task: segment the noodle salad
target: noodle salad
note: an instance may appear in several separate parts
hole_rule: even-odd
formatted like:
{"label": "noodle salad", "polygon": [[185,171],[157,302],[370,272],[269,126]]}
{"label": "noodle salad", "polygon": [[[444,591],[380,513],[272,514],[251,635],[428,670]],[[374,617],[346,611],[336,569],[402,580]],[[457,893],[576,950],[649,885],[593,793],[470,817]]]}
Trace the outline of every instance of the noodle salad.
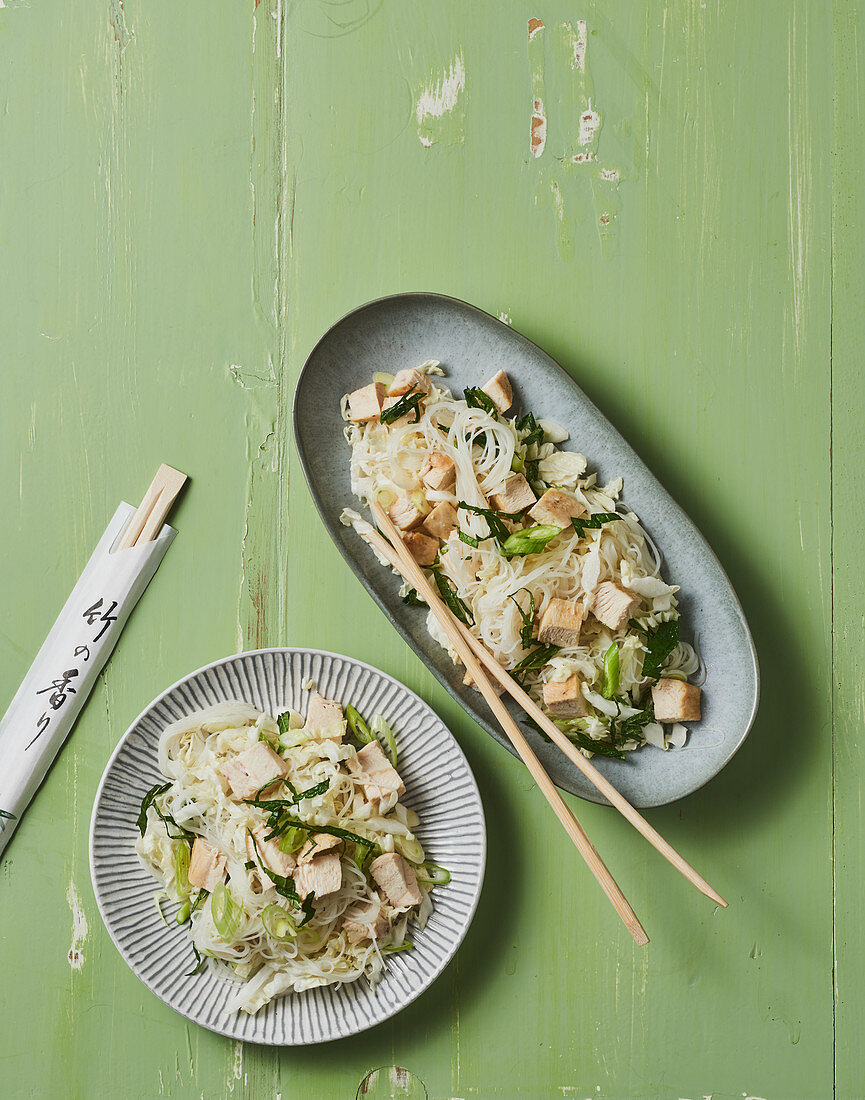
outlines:
{"label": "noodle salad", "polygon": [[[416,368],[374,375],[372,383],[345,396],[341,408],[351,455],[351,491],[364,503],[376,501],[385,509],[418,563],[424,567],[447,605],[585,753],[619,757],[648,743],[663,749],[685,745],[688,722],[701,720],[701,688],[691,680],[703,670],[694,646],[680,638],[676,586],[662,579],[660,555],[635,514],[621,503],[622,478],[600,486],[583,455],[557,446],[569,438],[566,428],[528,413],[507,416],[514,400],[510,380],[501,370],[482,387],[466,389],[461,400],[443,385],[441,364],[432,359]],[[428,633],[460,663],[431,611],[426,620]],[[363,536],[372,529],[357,511],[346,509],[340,519]],[[404,584],[400,591],[405,603],[425,607],[417,591]]]}
{"label": "noodle salad", "polygon": [[376,714],[368,724],[354,708],[314,695],[305,717],[291,710],[275,718],[240,700],[209,707],[170,724],[159,737],[158,762],[165,781],[149,789],[142,802],[136,851],[164,888],[154,895],[158,912],[166,898],[181,903],[175,921],[189,927],[195,973],[207,966],[239,983],[225,1010],[254,1013],[279,995],[328,985],[337,986],[364,978],[374,985],[383,974],[388,954],[410,950],[409,922],[422,929],[432,911],[431,889],[450,880],[449,872],[428,862],[414,831],[419,818],[399,801],[406,791],[399,774],[396,738],[384,718]]}

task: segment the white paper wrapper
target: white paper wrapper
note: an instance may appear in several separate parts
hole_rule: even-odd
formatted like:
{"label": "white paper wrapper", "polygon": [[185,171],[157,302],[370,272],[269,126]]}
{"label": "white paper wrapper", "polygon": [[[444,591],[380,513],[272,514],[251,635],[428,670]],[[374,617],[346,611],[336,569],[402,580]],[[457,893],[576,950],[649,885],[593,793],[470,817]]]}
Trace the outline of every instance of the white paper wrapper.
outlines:
{"label": "white paper wrapper", "polygon": [[68,735],[114,647],[128,617],[156,571],[177,531],[165,524],[156,540],[111,554],[110,550],[136,509],[125,502],[119,506],[2,720],[0,724],[0,854],[4,849],[22,815]]}

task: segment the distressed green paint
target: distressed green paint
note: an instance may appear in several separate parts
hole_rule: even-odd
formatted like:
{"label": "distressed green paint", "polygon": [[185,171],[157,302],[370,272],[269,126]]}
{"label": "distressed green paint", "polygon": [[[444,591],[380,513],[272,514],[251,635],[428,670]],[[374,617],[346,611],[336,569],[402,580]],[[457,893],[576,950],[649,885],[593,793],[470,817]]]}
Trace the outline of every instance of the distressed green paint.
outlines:
{"label": "distressed green paint", "polygon": [[[192,483],[175,516],[180,534],[128,627],[72,738],[15,837],[0,871],[0,1056],[4,1096],[350,1098],[371,1069],[405,1065],[432,1097],[813,1098],[862,1095],[861,773],[861,375],[861,18],[850,3],[565,3],[264,0],[258,5],[8,2],[0,12],[0,243],[4,260],[0,424],[6,613],[0,636],[3,703],[13,692],[118,499],[136,500],[162,459],[190,472]],[[445,290],[503,316],[557,357],[630,440],[706,533],[744,601],[761,655],[765,693],[753,735],[725,772],[703,791],[650,817],[731,902],[717,913],[611,813],[582,803],[575,808],[653,937],[647,950],[635,948],[519,766],[469,722],[390,629],[322,533],[290,446],[290,394],[306,353],[326,326],[358,302],[399,289]],[[93,794],[111,747],[148,699],[185,672],[240,646],[286,643],[337,649],[371,660],[427,697],[453,727],[478,775],[491,837],[487,885],[466,943],[439,983],[392,1023],[329,1048],[279,1051],[238,1046],[186,1024],[145,991],[123,965],[101,926],[88,880],[86,834]],[[548,133],[543,157],[529,152],[532,75],[542,61]],[[435,104],[458,58],[465,73],[450,110],[417,116],[424,90]],[[601,120],[590,146],[578,144],[583,96]],[[587,22],[585,73],[569,67],[579,19]],[[537,58],[526,41],[529,17],[545,21]],[[568,162],[583,147],[598,160]]]}

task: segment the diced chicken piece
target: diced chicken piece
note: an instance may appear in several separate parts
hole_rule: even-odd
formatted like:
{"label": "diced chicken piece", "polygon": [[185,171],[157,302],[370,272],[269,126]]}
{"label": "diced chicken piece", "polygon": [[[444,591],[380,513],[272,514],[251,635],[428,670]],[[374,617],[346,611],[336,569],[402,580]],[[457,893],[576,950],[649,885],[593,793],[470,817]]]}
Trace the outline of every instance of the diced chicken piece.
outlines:
{"label": "diced chicken piece", "polygon": [[389,921],[383,912],[379,900],[358,902],[346,909],[343,921],[343,929],[350,943],[357,943],[365,939],[377,939],[384,935],[389,927]]}
{"label": "diced chicken piece", "polygon": [[342,849],[346,843],[343,839],[328,833],[314,833],[300,851],[297,858],[298,865],[307,864],[319,856],[336,848]]}
{"label": "diced chicken piece", "polygon": [[288,773],[288,765],[271,747],[267,742],[259,741],[239,754],[230,758],[221,765],[221,771],[230,784],[233,793],[240,799],[254,798],[259,790],[265,796],[269,793],[268,786],[269,782],[273,784]]}
{"label": "diced chicken piece", "polygon": [[265,873],[269,870],[280,876],[288,877],[293,874],[297,862],[295,856],[289,853],[282,852],[279,846],[279,838],[265,839],[269,834],[269,829],[263,826],[258,826],[252,830],[252,836],[247,837],[246,849],[249,860],[255,862],[261,870],[261,874],[267,886],[273,882]]}
{"label": "diced chicken piece", "polygon": [[427,513],[417,502],[404,493],[399,493],[396,500],[387,511],[390,518],[395,526],[401,530],[411,530],[419,526],[423,521]]}
{"label": "diced chicken piece", "polygon": [[402,856],[394,852],[387,852],[376,858],[370,865],[370,874],[383,891],[391,905],[397,909],[406,908],[420,904],[422,897],[413,869]]}
{"label": "diced chicken piece", "polygon": [[299,896],[305,899],[311,893],[320,898],[338,891],[342,884],[342,869],[339,851],[329,851],[305,863],[299,865],[293,877],[294,884]]}
{"label": "diced chicken piece", "polygon": [[436,491],[443,491],[449,489],[455,484],[456,472],[455,463],[449,456],[438,450],[432,450],[427,455],[420,469],[419,474],[421,481],[430,489]]}
{"label": "diced chicken piece", "polygon": [[687,721],[699,721],[701,717],[701,687],[672,677],[660,679],[652,688],[652,696],[654,707],[655,719],[659,722],[669,723]]}
{"label": "diced chicken piece", "polygon": [[395,792],[399,798],[405,793],[405,787],[398,772],[391,764],[378,741],[374,740],[365,745],[357,754],[355,759],[350,758],[345,762],[351,774],[362,783],[366,797],[370,801],[383,799],[387,795]]}
{"label": "diced chicken piece", "polygon": [[535,504],[537,499],[526,478],[521,474],[512,474],[491,494],[490,499],[493,508],[502,512],[515,513],[522,512],[530,508]]}
{"label": "diced chicken piece", "polygon": [[228,856],[210,845],[203,838],[199,837],[194,842],[190,856],[188,871],[189,884],[211,892],[224,878]]}
{"label": "diced chicken piece", "polygon": [[563,681],[546,682],[543,686],[543,698],[546,708],[556,717],[567,719],[582,717],[589,713],[589,708],[586,700],[582,693],[580,677],[575,673]]}
{"label": "diced chicken piece", "polygon": [[413,394],[421,392],[429,394],[430,384],[428,376],[416,369],[401,369],[395,376],[392,382],[387,388],[387,397],[394,397],[403,396],[411,390]]}
{"label": "diced chicken piece", "polygon": [[530,509],[529,514],[537,523],[553,525],[564,528],[569,526],[571,518],[583,514],[586,510],[584,505],[570,494],[556,489],[550,489],[543,494],[534,507]]}
{"label": "diced chicken piece", "polygon": [[492,400],[499,413],[504,413],[510,408],[513,402],[512,386],[506,374],[500,370],[497,374],[483,385],[482,389]]}
{"label": "diced chicken piece", "polygon": [[447,540],[451,532],[458,527],[458,518],[456,509],[446,500],[436,505],[424,520],[423,527],[427,533],[438,539]]}
{"label": "diced chicken piece", "polygon": [[340,703],[323,698],[320,694],[316,694],[310,702],[305,722],[305,728],[314,740],[333,740],[340,743],[345,732],[346,724],[343,709]]}
{"label": "diced chicken piece", "polygon": [[617,630],[626,624],[640,604],[639,598],[612,582],[604,581],[597,586],[590,605],[590,610],[599,621],[612,630]]}
{"label": "diced chicken piece", "polygon": [[538,632],[538,639],[545,644],[561,646],[574,646],[578,644],[582,623],[585,617],[585,609],[579,601],[554,598],[549,603],[541,616]]}
{"label": "diced chicken piece", "polygon": [[422,566],[431,566],[435,561],[439,548],[439,543],[437,538],[419,531],[408,531],[402,536],[405,544],[416,561]]}
{"label": "diced chicken piece", "polygon": [[348,409],[349,418],[353,421],[359,423],[367,422],[378,418],[382,410],[382,403],[384,398],[385,388],[381,383],[374,383],[352,392],[349,396]]}

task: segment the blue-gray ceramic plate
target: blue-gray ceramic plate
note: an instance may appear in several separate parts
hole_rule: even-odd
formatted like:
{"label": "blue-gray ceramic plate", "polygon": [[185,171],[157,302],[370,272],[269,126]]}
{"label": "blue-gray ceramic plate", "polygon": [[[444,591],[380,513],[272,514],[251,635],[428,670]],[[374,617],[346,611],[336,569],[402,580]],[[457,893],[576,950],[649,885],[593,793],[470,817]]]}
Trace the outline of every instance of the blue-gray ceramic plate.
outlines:
{"label": "blue-gray ceramic plate", "polygon": [[[390,570],[382,567],[356,533],[338,521],[344,507],[362,508],[350,491],[349,452],[344,436],[339,401],[344,394],[369,382],[373,373],[415,366],[430,358],[440,360],[448,375],[444,383],[460,394],[465,387],[481,385],[501,368],[514,385],[514,406],[557,421],[571,431],[566,447],[583,453],[602,484],[621,475],[624,479],[623,501],[635,511],[664,556],[664,575],[682,587],[678,595],[685,629],[698,643],[706,668],[702,723],[693,725],[685,748],[666,752],[646,745],[624,761],[595,756],[593,762],[636,807],[659,806],[687,796],[715,776],[741,746],[752,724],[758,704],[759,676],[755,649],[741,605],[723,569],[703,536],[627,443],[563,369],[535,344],[483,311],[450,297],[427,293],[408,293],[381,299],[358,308],[337,322],[312,349],[301,374],[294,399],[294,436],[309,488],[326,528],[360,581],[411,647],[467,712],[500,743],[511,748],[479,694],[462,684],[462,673],[425,631],[425,609],[403,605],[398,593],[399,583]],[[535,751],[558,786],[591,801],[604,801],[571,762],[537,734],[529,731]],[[524,717],[512,703],[514,716]]]}

